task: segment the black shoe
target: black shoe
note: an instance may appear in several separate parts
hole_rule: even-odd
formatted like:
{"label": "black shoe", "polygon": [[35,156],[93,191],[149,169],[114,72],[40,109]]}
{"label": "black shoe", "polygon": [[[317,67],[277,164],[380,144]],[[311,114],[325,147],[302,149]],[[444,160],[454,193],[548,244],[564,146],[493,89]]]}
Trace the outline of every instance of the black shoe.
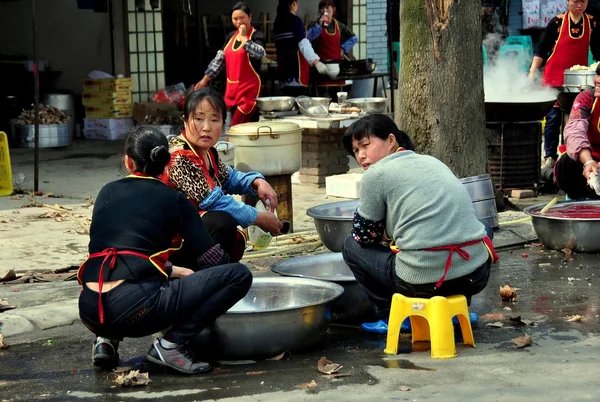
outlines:
{"label": "black shoe", "polygon": [[158,339],[155,340],[146,357],[151,362],[168,367],[185,374],[198,374],[208,372],[213,368],[210,363],[198,361],[190,350],[189,350],[183,345],[179,345],[175,348],[171,349],[167,349],[163,347]]}
{"label": "black shoe", "polygon": [[97,337],[97,338],[93,345],[92,360],[94,365],[106,369],[112,369],[118,366],[119,360],[118,350],[119,342],[107,339],[108,338]]}

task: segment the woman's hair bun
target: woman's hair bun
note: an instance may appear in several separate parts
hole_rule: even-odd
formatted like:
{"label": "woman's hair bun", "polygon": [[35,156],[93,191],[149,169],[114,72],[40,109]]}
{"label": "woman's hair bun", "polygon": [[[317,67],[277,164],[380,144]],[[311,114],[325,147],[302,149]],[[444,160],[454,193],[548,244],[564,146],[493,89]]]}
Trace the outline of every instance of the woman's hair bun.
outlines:
{"label": "woman's hair bun", "polygon": [[150,155],[150,159],[152,162],[159,163],[164,163],[168,162],[170,158],[170,154],[168,148],[162,145],[158,145],[160,146],[156,146],[151,150]]}

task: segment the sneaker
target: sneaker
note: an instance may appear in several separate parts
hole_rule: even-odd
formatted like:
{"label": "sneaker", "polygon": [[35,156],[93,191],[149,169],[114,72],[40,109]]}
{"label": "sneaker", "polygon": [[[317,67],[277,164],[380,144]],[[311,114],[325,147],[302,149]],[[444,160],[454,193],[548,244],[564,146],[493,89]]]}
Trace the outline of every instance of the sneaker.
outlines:
{"label": "sneaker", "polygon": [[118,351],[119,341],[114,341],[106,338],[98,337],[97,338],[93,345],[92,356],[92,361],[95,366],[100,367],[107,369],[112,369],[118,366],[119,360],[119,356],[117,352]]}
{"label": "sneaker", "polygon": [[192,352],[184,347],[186,345],[179,345],[175,348],[171,349],[164,348],[160,343],[159,339],[155,339],[146,357],[151,362],[172,368],[175,370],[185,374],[195,374],[204,373],[213,369],[212,365],[206,362],[197,361]]}
{"label": "sneaker", "polygon": [[541,166],[541,169],[553,169],[554,166],[557,160],[551,157],[546,157],[543,162]]}

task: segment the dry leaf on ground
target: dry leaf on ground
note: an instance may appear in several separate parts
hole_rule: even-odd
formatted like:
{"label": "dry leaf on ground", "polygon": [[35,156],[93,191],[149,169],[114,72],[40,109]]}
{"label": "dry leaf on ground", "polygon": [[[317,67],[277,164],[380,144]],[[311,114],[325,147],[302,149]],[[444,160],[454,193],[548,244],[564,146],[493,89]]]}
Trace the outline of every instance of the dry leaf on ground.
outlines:
{"label": "dry leaf on ground", "polygon": [[7,299],[0,299],[0,312],[7,310],[16,308],[16,305],[10,305]]}
{"label": "dry leaf on ground", "polygon": [[500,287],[500,295],[503,301],[509,301],[514,302],[518,300],[518,296],[516,292],[516,288],[514,288],[508,285],[507,285]]}
{"label": "dry leaf on ground", "polygon": [[570,317],[566,320],[569,322],[578,322],[582,321],[584,317],[579,315],[574,315],[572,316],[568,316]]}
{"label": "dry leaf on ground", "polygon": [[483,320],[488,321],[501,320],[505,317],[504,316],[503,314],[486,314],[479,317]]}
{"label": "dry leaf on ground", "polygon": [[401,391],[410,391],[413,389],[407,386],[400,386],[399,389]]}
{"label": "dry leaf on ground", "polygon": [[523,348],[531,345],[532,343],[532,338],[530,335],[526,334],[525,335],[512,339],[512,341],[517,347],[518,348]]}
{"label": "dry leaf on ground", "polygon": [[4,341],[2,333],[1,335],[0,333],[0,350],[5,349],[6,349],[10,346]]}
{"label": "dry leaf on ground", "polygon": [[139,370],[133,370],[126,374],[121,374],[117,375],[113,382],[125,387],[134,386],[142,386],[146,385],[152,381],[149,378],[148,373],[140,373]]}
{"label": "dry leaf on ground", "polygon": [[121,367],[118,367],[115,369],[113,371],[114,374],[122,374],[128,372],[132,370],[132,367],[130,366],[125,366]]}
{"label": "dry leaf on ground", "polygon": [[89,205],[92,205],[94,204],[94,201],[92,197],[90,196],[84,198],[91,204]]}
{"label": "dry leaf on ground", "polygon": [[325,374],[333,374],[337,372],[343,368],[343,366],[339,364],[335,363],[334,363],[326,358],[327,357],[323,357],[317,362],[317,367],[319,371]]}
{"label": "dry leaf on ground", "polygon": [[268,360],[277,361],[281,360],[285,358],[286,360],[290,359],[292,355],[291,352],[287,351],[284,352],[274,357],[267,359]]}
{"label": "dry leaf on ground", "polygon": [[17,277],[16,272],[12,269],[9,270],[4,272],[1,272],[0,275],[0,282],[10,281],[16,279],[17,279]]}
{"label": "dry leaf on ground", "polygon": [[351,375],[352,374],[346,373],[336,373],[334,374],[326,375],[322,376],[325,377],[329,379],[333,379],[343,377],[347,377]]}
{"label": "dry leaf on ground", "polygon": [[487,323],[486,326],[497,328],[502,328],[504,326],[502,322],[498,321],[498,322],[491,323]]}
{"label": "dry leaf on ground", "polygon": [[312,380],[311,382],[299,384],[295,386],[295,388],[302,389],[307,389],[316,387],[318,384],[314,381],[316,380]]}
{"label": "dry leaf on ground", "polygon": [[27,203],[22,205],[21,208],[42,208],[43,206],[43,204],[39,202],[34,201],[34,202]]}

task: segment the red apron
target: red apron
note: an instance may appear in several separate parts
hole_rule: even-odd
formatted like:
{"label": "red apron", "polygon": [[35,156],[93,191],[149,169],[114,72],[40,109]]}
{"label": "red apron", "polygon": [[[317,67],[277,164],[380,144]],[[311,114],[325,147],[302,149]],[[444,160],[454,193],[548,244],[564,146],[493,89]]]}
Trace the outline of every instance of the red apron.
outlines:
{"label": "red apron", "polygon": [[562,86],[564,83],[564,71],[575,65],[588,65],[588,55],[591,32],[591,27],[589,17],[584,13],[582,17],[584,19],[583,26],[583,32],[579,38],[573,38],[571,35],[571,22],[568,10],[565,14],[559,30],[559,37],[556,42],[552,52],[546,63],[542,77],[542,84],[553,87]]}
{"label": "red apron", "polygon": [[595,99],[593,105],[591,112],[589,125],[588,132],[588,138],[590,142],[592,150],[592,156],[595,161],[600,161],[600,105],[598,105],[598,99]]}
{"label": "red apron", "polygon": [[[249,56],[241,44],[238,48],[234,48],[237,35],[233,35],[225,47],[224,51],[226,63],[226,72],[227,82],[225,94],[225,101],[228,109],[236,107],[238,111],[244,115],[253,115],[256,105],[256,98],[259,97],[261,88],[261,80],[259,75],[254,69],[250,61]],[[249,41],[254,31],[254,28],[252,28],[246,37]],[[232,121],[231,126],[239,123],[242,121]]]}
{"label": "red apron", "polygon": [[[133,255],[148,260],[168,279],[168,275],[165,270],[164,266],[167,261],[170,254],[179,248],[170,249],[150,256],[135,251],[127,250],[118,250],[115,248],[108,248],[102,251],[90,254],[87,259],[83,262],[78,271],[77,276],[78,282],[82,285],[82,275],[86,265],[89,260],[95,258],[103,258],[99,273],[98,282],[98,304],[99,320],[102,325],[104,322],[104,314],[102,300],[102,292],[104,280],[104,265],[109,261],[109,268],[113,270],[116,266],[117,257],[120,255]],[[180,237],[179,238],[180,246],[182,242]]]}
{"label": "red apron", "polygon": [[[315,51],[322,61],[341,61],[341,34],[337,20],[333,19],[332,20],[335,25],[334,34],[330,34],[325,27],[322,28],[322,32],[315,41],[314,51]],[[328,81],[320,82],[318,86],[341,86],[345,85],[345,80],[339,80],[337,81]]]}

